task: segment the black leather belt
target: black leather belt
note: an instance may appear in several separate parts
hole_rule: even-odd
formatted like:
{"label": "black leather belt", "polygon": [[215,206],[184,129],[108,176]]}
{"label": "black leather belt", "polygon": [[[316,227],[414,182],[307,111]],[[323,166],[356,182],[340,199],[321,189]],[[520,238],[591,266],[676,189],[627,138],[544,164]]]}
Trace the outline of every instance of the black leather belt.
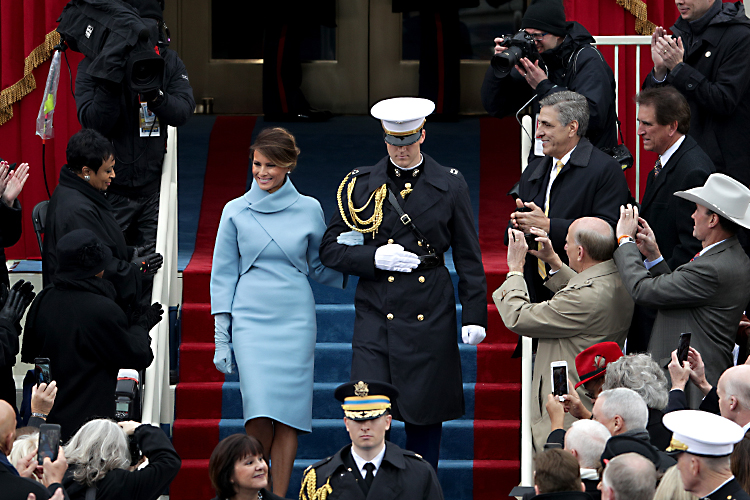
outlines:
{"label": "black leather belt", "polygon": [[420,263],[413,271],[418,271],[430,269],[442,266],[444,265],[444,254],[429,254],[427,255],[422,255],[418,256]]}

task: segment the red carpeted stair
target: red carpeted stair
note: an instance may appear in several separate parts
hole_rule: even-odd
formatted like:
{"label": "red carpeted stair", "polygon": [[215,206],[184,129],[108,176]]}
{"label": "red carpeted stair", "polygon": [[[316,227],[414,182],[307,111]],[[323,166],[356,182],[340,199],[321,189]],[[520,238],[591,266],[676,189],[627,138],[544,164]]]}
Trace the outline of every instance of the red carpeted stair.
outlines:
{"label": "red carpeted stair", "polygon": [[249,148],[256,117],[218,117],[211,132],[202,203],[194,254],[183,274],[182,334],[180,350],[180,381],[176,390],[176,418],[173,429],[173,444],[184,461],[181,470],[170,489],[170,497],[176,500],[212,498],[216,493],[211,489],[207,473],[209,456],[219,440],[219,421],[221,417],[224,375],[217,371],[212,362],[214,349],[213,322],[210,312],[210,275],[214,243],[222,209],[226,203],[244,194],[249,164]]}

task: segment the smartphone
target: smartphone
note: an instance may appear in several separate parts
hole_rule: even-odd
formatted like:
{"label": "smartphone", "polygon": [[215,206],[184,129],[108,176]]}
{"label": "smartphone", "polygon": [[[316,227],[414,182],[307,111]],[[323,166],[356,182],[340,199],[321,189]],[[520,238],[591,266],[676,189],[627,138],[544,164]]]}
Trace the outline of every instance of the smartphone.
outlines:
{"label": "smartphone", "polygon": [[34,362],[35,366],[34,370],[36,381],[36,385],[38,386],[42,383],[49,384],[52,380],[50,373],[50,362],[49,358],[35,358]]}
{"label": "smartphone", "polygon": [[39,436],[39,441],[37,455],[38,464],[43,466],[44,458],[49,457],[53,462],[57,459],[61,432],[61,427],[57,424],[45,424],[40,425]]}
{"label": "smartphone", "polygon": [[568,393],[568,368],[567,361],[556,361],[550,363],[551,370],[552,390],[552,394],[555,396],[561,396]]}
{"label": "smartphone", "polygon": [[685,361],[687,361],[690,343],[691,337],[691,333],[681,333],[677,350],[677,358],[681,367]]}

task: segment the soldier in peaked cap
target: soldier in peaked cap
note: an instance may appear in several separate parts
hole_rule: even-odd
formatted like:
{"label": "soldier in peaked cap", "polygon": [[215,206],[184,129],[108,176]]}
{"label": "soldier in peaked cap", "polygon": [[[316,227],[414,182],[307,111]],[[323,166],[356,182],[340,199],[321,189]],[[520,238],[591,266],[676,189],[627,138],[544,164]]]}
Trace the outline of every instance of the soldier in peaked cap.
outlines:
{"label": "soldier in peaked cap", "polygon": [[436,468],[443,422],[458,418],[464,414],[462,379],[456,328],[456,307],[451,277],[444,263],[444,253],[451,248],[458,278],[458,294],[462,307],[462,338],[464,343],[475,345],[484,340],[487,317],[486,283],[467,183],[457,169],[444,167],[420,150],[426,136],[424,124],[435,105],[430,100],[415,98],[394,98],[379,102],[370,110],[373,116],[381,120],[388,155],[372,166],[356,168],[347,174],[337,190],[338,210],[333,216],[321,244],[320,257],[325,266],[360,277],[355,298],[356,319],[354,327],[351,377],[385,381],[397,387],[403,397],[392,407],[393,417],[406,423],[406,447],[419,453]]}
{"label": "soldier in peaked cap", "polygon": [[750,500],[750,495],[742,489],[740,484],[734,477],[730,468],[730,456],[736,443],[743,439],[744,433],[742,427],[727,419],[711,413],[693,410],[684,410],[665,414],[663,421],[664,425],[673,432],[672,440],[667,452],[677,455],[677,464],[685,490],[699,497],[714,500]]}
{"label": "soldier in peaked cap", "polygon": [[393,385],[381,382],[360,380],[345,383],[335,390],[335,397],[343,403],[344,422],[352,442],[333,455],[307,468],[304,474],[300,494],[300,500],[323,500],[410,499],[443,500],[443,494],[435,472],[432,467],[417,454],[403,449],[385,440],[385,432],[390,429],[392,417],[389,411],[400,393]]}

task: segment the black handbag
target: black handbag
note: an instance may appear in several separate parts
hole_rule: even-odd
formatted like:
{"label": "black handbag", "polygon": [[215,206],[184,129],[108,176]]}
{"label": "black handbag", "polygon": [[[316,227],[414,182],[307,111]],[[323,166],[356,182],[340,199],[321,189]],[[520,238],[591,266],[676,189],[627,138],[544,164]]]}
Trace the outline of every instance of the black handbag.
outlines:
{"label": "black handbag", "polygon": [[623,171],[633,166],[634,162],[634,159],[632,154],[624,143],[623,136],[621,130],[621,124],[618,117],[617,120],[617,127],[621,144],[608,148],[601,148],[601,151],[613,157],[620,165]]}

